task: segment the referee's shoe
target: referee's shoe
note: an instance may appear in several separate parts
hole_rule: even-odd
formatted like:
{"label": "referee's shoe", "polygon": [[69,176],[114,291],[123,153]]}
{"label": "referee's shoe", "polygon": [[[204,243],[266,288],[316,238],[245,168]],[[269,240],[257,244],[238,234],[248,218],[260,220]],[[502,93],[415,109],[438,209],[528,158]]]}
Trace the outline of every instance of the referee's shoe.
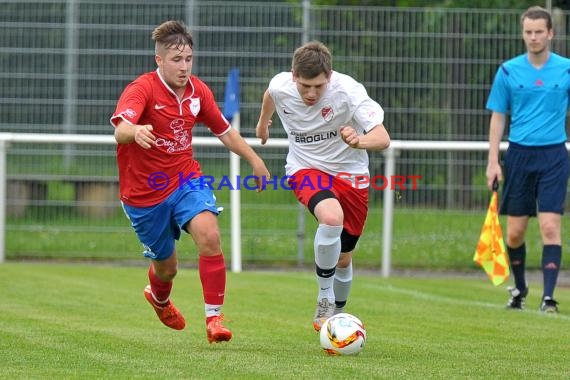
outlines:
{"label": "referee's shoe", "polygon": [[546,313],[558,313],[558,309],[557,304],[559,303],[550,297],[547,296],[543,298],[540,308],[540,311]]}
{"label": "referee's shoe", "polygon": [[507,289],[511,296],[506,306],[507,309],[520,310],[524,310],[525,299],[528,294],[528,286],[522,291],[515,287],[510,287]]}

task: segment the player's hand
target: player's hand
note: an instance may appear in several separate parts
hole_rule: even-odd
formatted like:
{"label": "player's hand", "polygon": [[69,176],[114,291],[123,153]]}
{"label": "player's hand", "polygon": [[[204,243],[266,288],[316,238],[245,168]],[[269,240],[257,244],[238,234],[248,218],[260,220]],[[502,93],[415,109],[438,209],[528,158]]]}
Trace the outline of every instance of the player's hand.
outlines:
{"label": "player's hand", "polygon": [[156,139],[156,137],[152,133],[153,128],[152,125],[136,125],[134,135],[134,141],[144,149],[150,149]]}
{"label": "player's hand", "polygon": [[358,134],[354,128],[350,126],[343,126],[340,130],[342,140],[348,145],[352,148],[359,148],[360,138]]}
{"label": "player's hand", "polygon": [[264,190],[263,186],[264,182],[263,178],[265,177],[265,183],[267,183],[267,179],[270,179],[271,176],[264,162],[262,161],[261,161],[253,167],[253,175],[255,176],[256,180],[255,180],[257,187],[256,192],[260,192]]}
{"label": "player's hand", "polygon": [[261,144],[264,145],[267,141],[269,137],[269,128],[272,124],[272,120],[271,119],[266,122],[259,121],[256,127],[256,137],[260,139],[261,140]]}
{"label": "player's hand", "polygon": [[496,163],[489,163],[486,170],[487,184],[489,190],[493,191],[493,184],[495,181],[502,182],[503,178],[502,171],[500,164]]}

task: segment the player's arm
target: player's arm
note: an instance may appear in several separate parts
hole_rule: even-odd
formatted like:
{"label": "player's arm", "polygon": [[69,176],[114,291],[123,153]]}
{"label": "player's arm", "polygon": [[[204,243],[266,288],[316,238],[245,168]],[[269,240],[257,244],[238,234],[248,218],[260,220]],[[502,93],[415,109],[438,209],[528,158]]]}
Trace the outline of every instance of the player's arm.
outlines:
{"label": "player's arm", "polygon": [[256,137],[260,139],[262,144],[265,144],[269,136],[269,128],[272,123],[271,119],[276,109],[275,104],[268,90],[266,90],[263,96],[262,104],[260,114],[256,128]]}
{"label": "player's arm", "polygon": [[114,136],[118,144],[129,144],[135,142],[145,149],[149,149],[156,138],[151,132],[153,129],[151,125],[137,125],[138,117],[135,116],[142,114],[151,90],[146,86],[142,80],[136,80],[128,85],[121,95],[118,103],[116,112],[111,118],[111,124],[115,127]]}
{"label": "player's arm", "polygon": [[126,120],[121,120],[115,128],[114,135],[115,139],[118,144],[127,144],[135,142],[142,147],[146,149],[150,148],[156,138],[152,133],[153,129],[151,125],[139,125],[131,124],[125,121]]}
{"label": "player's arm", "polygon": [[504,132],[505,120],[505,115],[502,113],[493,111],[490,119],[489,136],[489,140],[488,163],[486,172],[488,189],[492,190],[494,180],[503,181],[502,171],[499,160],[500,143]]}
{"label": "player's arm", "polygon": [[262,191],[262,177],[270,178],[270,174],[264,162],[254,150],[247,143],[236,129],[231,128],[228,132],[218,137],[227,148],[247,161],[251,166],[253,170],[253,175],[257,178],[256,183],[258,186],[258,191]]}
{"label": "player's arm", "polygon": [[349,126],[345,126],[340,129],[342,140],[351,147],[357,149],[364,149],[374,151],[379,151],[388,148],[390,144],[390,137],[383,124],[379,124],[374,127],[364,135],[359,135],[353,127]]}

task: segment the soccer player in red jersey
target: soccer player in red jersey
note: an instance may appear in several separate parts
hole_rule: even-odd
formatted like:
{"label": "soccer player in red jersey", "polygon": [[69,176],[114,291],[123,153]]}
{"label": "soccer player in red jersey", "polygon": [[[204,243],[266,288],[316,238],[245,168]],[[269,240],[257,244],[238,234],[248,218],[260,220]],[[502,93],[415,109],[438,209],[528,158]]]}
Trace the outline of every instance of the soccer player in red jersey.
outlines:
{"label": "soccer player in red jersey", "polygon": [[382,151],[390,145],[390,137],[384,126],[384,111],[378,103],[369,97],[364,86],[349,76],[333,70],[331,53],[325,45],[317,41],[310,41],[294,51],[291,71],[279,73],[274,76],[264,94],[256,132],[263,145],[267,141],[272,117],[276,112],[288,136],[289,148],[285,169],[288,176],[292,177],[291,186],[296,197],[314,216],[319,223],[314,239],[314,251],[318,286],[317,305],[313,320],[313,326],[318,332],[326,319],[332,315],[343,311],[347,301],[353,277],[352,254],[363,230],[368,210],[368,184],[359,183],[358,178],[369,178],[369,164],[368,151]]}
{"label": "soccer player in red jersey", "polygon": [[117,159],[119,174],[120,198],[124,209],[144,249],[144,255],[152,260],[148,271],[149,283],[143,294],[164,324],[179,331],[185,327],[184,317],[171,301],[170,296],[178,262],[175,244],[183,230],[191,235],[199,251],[199,271],[205,305],[207,338],[210,343],[230,340],[233,333],[223,325],[222,309],[226,284],[226,270],[217,218],[218,210],[215,197],[210,186],[200,180],[201,170],[199,162],[193,158],[192,141],[192,130],[197,123],[204,123],[226,147],[249,162],[261,188],[261,178],[271,176],[263,161],[222,115],[208,86],[192,74],[193,44],[192,36],[181,21],[167,21],[157,27],[152,34],[155,45],[155,59],[158,70],[141,75],[124,89],[111,120],[115,128],[114,136],[117,142]]}

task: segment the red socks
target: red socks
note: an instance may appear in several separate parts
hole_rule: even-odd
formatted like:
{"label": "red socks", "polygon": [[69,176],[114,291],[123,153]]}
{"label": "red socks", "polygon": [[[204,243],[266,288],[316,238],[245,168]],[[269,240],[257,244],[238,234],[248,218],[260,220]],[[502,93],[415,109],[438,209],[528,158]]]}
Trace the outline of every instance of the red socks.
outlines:
{"label": "red socks", "polygon": [[[226,271],[224,257],[221,253],[219,255],[211,256],[199,256],[199,273],[203,291],[203,295],[205,304],[214,305],[223,305],[226,285]],[[159,301],[167,301],[170,295],[173,285],[172,281],[168,282],[164,282],[156,276],[153,265],[150,265],[148,275],[153,295]]]}
{"label": "red socks", "polygon": [[163,281],[156,276],[152,263],[149,268],[148,275],[152,292],[157,301],[162,303],[168,300],[173,285],[172,281],[168,282]]}
{"label": "red socks", "polygon": [[221,253],[219,255],[211,256],[199,256],[199,273],[202,286],[205,304],[216,305],[223,305],[224,301],[224,296],[226,284],[226,271],[224,257]]}

